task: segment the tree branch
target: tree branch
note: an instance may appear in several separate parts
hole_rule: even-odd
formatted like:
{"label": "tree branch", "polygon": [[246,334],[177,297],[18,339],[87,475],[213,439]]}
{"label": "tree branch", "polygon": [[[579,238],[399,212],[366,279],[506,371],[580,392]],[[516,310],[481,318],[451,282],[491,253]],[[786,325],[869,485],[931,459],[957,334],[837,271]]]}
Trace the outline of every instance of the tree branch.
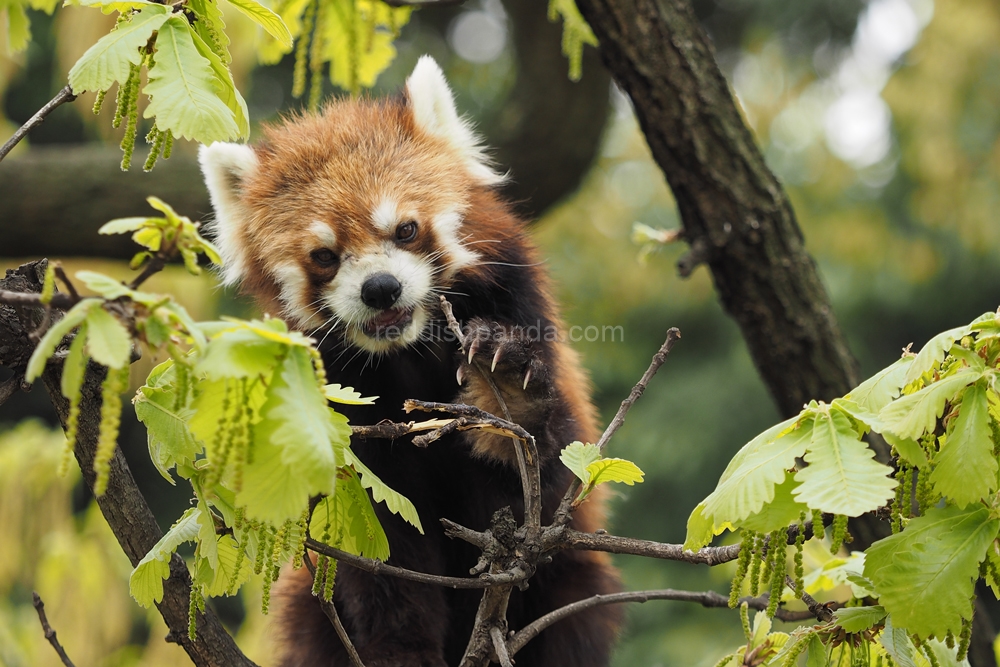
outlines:
{"label": "tree branch", "polygon": [[[513,655],[549,626],[572,615],[598,606],[631,602],[643,603],[652,600],[672,600],[698,603],[707,608],[729,608],[729,597],[713,591],[699,592],[670,589],[627,592],[603,595],[598,595],[563,606],[545,615],[518,631],[507,642],[509,653]],[[795,622],[814,617],[811,612],[791,612],[779,608],[774,618],[789,622]],[[757,597],[746,597],[739,599],[741,604],[746,602],[751,609],[764,610],[768,607],[768,595]]]}
{"label": "tree branch", "polygon": [[307,548],[315,552],[335,559],[345,564],[368,572],[374,575],[387,575],[421,583],[439,585],[455,589],[482,589],[500,585],[505,585],[514,581],[514,577],[510,576],[505,577],[484,575],[478,578],[470,578],[452,577],[429,574],[389,565],[381,561],[356,555],[319,542],[311,538],[307,538],[306,543]]}
{"label": "tree branch", "polygon": [[56,632],[50,625],[44,610],[44,604],[41,598],[37,592],[33,592],[33,605],[38,615],[45,637],[55,650],[65,667],[75,667],[73,663],[60,643],[57,638]]}
{"label": "tree branch", "polygon": [[[40,294],[13,291],[0,289],[0,303],[15,306],[33,306],[42,307],[46,305],[42,303]],[[54,294],[48,305],[52,308],[60,310],[67,310],[79,301],[79,297],[74,297],[69,294],[59,292]]]}
{"label": "tree branch", "polygon": [[[335,606],[334,602],[325,600],[321,595],[315,595],[324,613],[332,623],[351,661],[353,667],[365,667],[365,666],[344,627]],[[304,562],[306,566],[314,578],[316,574],[316,568],[310,556],[306,555]]]}
{"label": "tree branch", "polygon": [[2,161],[7,155],[33,128],[42,123],[51,112],[66,102],[70,102],[76,99],[76,95],[74,95],[70,86],[67,85],[58,92],[54,98],[47,103],[16,131],[12,137],[0,148],[0,161]]}

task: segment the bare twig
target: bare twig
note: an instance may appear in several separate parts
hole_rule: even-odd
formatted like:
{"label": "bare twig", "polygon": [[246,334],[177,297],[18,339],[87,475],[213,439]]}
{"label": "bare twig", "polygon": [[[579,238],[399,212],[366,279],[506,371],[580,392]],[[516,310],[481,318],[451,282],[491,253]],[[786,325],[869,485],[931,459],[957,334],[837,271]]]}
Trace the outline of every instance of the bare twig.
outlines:
{"label": "bare twig", "polygon": [[477,578],[468,578],[433,575],[385,564],[384,562],[355,555],[308,538],[305,545],[311,550],[335,559],[345,564],[368,572],[375,575],[387,575],[422,583],[438,585],[456,589],[480,589],[513,583],[523,578],[508,574],[503,576],[497,575],[483,575]]}
{"label": "bare twig", "polygon": [[554,544],[546,544],[547,549],[566,549],[600,551],[618,554],[624,554],[713,566],[738,559],[740,548],[739,544],[716,547],[706,547],[694,552],[684,550],[681,544],[670,544],[605,534],[585,533],[567,528],[559,533]]}
{"label": "bare twig", "polygon": [[[335,606],[333,602],[325,600],[321,595],[315,595],[322,609],[333,625],[337,634],[341,641],[351,661],[353,667],[365,667],[365,666],[344,627]],[[303,559],[306,566],[315,579],[316,568],[310,556],[307,556]]]}
{"label": "bare twig", "polygon": [[[0,303],[15,306],[33,306],[44,307],[40,294],[4,290],[0,290]],[[70,294],[60,293],[54,293],[48,305],[55,309],[65,310],[69,309],[79,301],[79,297],[75,297]]]}
{"label": "bare twig", "polygon": [[513,662],[508,651],[506,641],[503,635],[501,628],[495,626],[490,629],[490,635],[499,663],[503,667],[513,667]]}
{"label": "bare twig", "polygon": [[76,99],[69,84],[60,90],[53,99],[48,102],[14,133],[14,134],[0,149],[0,161],[2,161],[7,155],[33,128],[42,123],[49,114],[55,109],[66,102],[70,102]]}
{"label": "bare twig", "polygon": [[80,296],[74,284],[66,274],[60,262],[54,262],[53,264],[55,276],[64,284],[70,296],[74,299],[79,300]]}
{"label": "bare twig", "polygon": [[151,276],[163,270],[175,253],[172,246],[156,253],[147,263],[142,271],[128,286],[129,289],[135,290]]}
{"label": "bare twig", "polygon": [[[815,618],[821,622],[829,622],[834,620],[833,610],[837,606],[824,604],[819,602],[804,590],[800,598],[808,607],[810,616],[815,616]],[[786,575],[786,584],[794,591],[797,583],[791,577]]]}
{"label": "bare twig", "polygon": [[38,616],[44,632],[45,637],[59,656],[62,662],[65,667],[75,667],[73,663],[58,640],[54,629],[50,625],[44,610],[44,604],[37,592],[33,592],[33,604]]}
{"label": "bare twig", "polygon": [[[641,397],[650,381],[665,361],[675,342],[682,336],[679,329],[672,327],[667,332],[665,341],[654,355],[648,368],[632,390],[627,398],[623,400],[616,414],[603,433],[596,444],[602,452],[610,439],[624,423],[626,415],[636,401]],[[574,501],[580,486],[579,480],[574,478],[566,492],[554,516],[553,525],[566,525],[570,520]]]}

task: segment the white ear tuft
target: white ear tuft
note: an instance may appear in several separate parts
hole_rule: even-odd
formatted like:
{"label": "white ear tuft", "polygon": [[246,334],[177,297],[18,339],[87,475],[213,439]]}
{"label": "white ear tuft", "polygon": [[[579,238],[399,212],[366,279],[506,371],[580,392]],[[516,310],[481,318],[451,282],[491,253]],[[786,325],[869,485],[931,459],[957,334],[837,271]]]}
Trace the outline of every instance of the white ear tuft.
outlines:
{"label": "white ear tuft", "polygon": [[469,170],[475,179],[486,185],[493,185],[505,181],[505,176],[498,174],[489,166],[490,162],[479,139],[468,122],[459,117],[452,93],[440,68],[431,56],[425,54],[418,61],[406,84],[407,95],[417,126],[430,134],[444,139],[462,155]]}
{"label": "white ear tuft", "polygon": [[245,251],[238,232],[246,217],[239,199],[239,188],[242,181],[256,170],[258,162],[253,149],[249,145],[218,142],[208,146],[202,145],[199,151],[199,160],[215,213],[215,221],[209,226],[224,261],[223,274],[223,285],[233,285],[244,276],[246,261]]}

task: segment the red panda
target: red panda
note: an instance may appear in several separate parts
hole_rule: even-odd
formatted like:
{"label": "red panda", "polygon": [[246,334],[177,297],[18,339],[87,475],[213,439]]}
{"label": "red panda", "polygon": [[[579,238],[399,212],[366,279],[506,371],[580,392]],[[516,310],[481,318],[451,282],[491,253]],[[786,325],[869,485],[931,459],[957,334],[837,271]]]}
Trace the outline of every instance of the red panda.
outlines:
{"label": "red panda", "polygon": [[[398,98],[341,100],[329,104],[321,115],[301,115],[264,130],[264,140],[255,147],[218,143],[202,148],[200,159],[215,211],[214,234],[225,261],[223,280],[254,296],[265,311],[280,315],[318,340],[329,380],[380,398],[371,406],[337,406],[356,424],[410,420],[401,410],[404,398],[465,403],[503,414],[482,376],[468,369],[474,355],[485,360],[514,420],[536,437],[542,466],[543,522],[549,522],[573,475],[558,461],[559,450],[574,440],[595,441],[595,411],[588,397],[588,382],[573,351],[562,341],[562,328],[546,274],[522,224],[494,189],[505,179],[493,169],[477,136],[459,114],[439,66],[427,55],[419,61]],[[509,439],[488,433],[455,433],[421,450],[404,440],[354,442],[351,448],[377,475],[414,502],[426,531],[424,536],[380,505],[377,509],[391,546],[391,564],[441,575],[466,576],[480,555],[472,545],[445,537],[439,519],[446,518],[473,529],[486,530],[495,511],[508,505],[520,521],[523,515],[522,493]],[[337,569],[334,602],[355,645],[367,667],[441,667],[458,664],[469,639],[481,591],[456,590],[380,576],[343,566]],[[525,591],[514,591],[507,610],[512,631],[569,602],[619,590],[618,576],[603,553],[566,551],[540,567]],[[283,574],[277,585],[282,666],[350,665],[339,638],[312,594],[307,570]],[[548,628],[516,655],[518,667],[571,665],[581,667],[606,665],[621,617],[615,607],[605,607],[572,616]],[[438,294],[451,300],[457,319],[477,334],[463,351],[446,332]],[[595,498],[576,511],[573,526],[591,532],[603,521],[601,502]]]}

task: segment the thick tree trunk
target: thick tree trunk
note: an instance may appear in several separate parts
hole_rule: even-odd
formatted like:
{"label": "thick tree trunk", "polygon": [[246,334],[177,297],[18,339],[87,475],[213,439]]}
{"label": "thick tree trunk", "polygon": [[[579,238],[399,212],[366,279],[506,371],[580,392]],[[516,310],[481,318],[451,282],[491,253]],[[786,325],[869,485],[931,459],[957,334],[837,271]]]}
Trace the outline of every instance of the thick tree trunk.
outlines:
{"label": "thick tree trunk", "polygon": [[[813,261],[804,248],[803,237],[785,191],[766,164],[738,110],[727,83],[715,61],[712,45],[687,0],[577,0],[577,5],[599,39],[601,56],[619,86],[629,95],[653,156],[665,174],[677,202],[689,251],[678,263],[682,276],[707,263],[725,310],[737,321],[758,370],[784,417],[793,416],[811,399],[830,400],[846,393],[858,383],[858,372]],[[970,656],[975,667],[994,667],[992,622],[980,603]],[[856,549],[863,549],[889,532],[886,524],[870,515],[850,521]],[[887,460],[884,443],[873,443],[883,460]]]}
{"label": "thick tree trunk", "polygon": [[[191,582],[187,567],[179,555],[174,554],[170,563],[170,577],[163,582],[164,594],[158,608],[169,629],[168,640],[180,644],[198,667],[257,667],[242,653],[211,608],[198,617],[196,641],[188,638],[188,607]],[[110,475],[106,493],[97,499],[101,511],[132,564],[136,565],[163,535],[149,507],[134,480],[121,450],[117,448],[110,462]],[[91,363],[83,383],[75,453],[88,488],[93,489],[95,478],[93,463],[100,431],[101,391],[104,369]],[[34,347],[27,332],[37,326],[42,317],[39,309],[17,313],[10,306],[0,306],[0,339],[5,343],[0,349],[0,364],[12,368],[22,368]],[[25,265],[7,273],[7,277],[0,281],[0,289],[22,292],[40,292],[45,263],[38,262]],[[69,404],[60,391],[61,363],[49,363],[41,378],[64,428],[68,417]]]}

